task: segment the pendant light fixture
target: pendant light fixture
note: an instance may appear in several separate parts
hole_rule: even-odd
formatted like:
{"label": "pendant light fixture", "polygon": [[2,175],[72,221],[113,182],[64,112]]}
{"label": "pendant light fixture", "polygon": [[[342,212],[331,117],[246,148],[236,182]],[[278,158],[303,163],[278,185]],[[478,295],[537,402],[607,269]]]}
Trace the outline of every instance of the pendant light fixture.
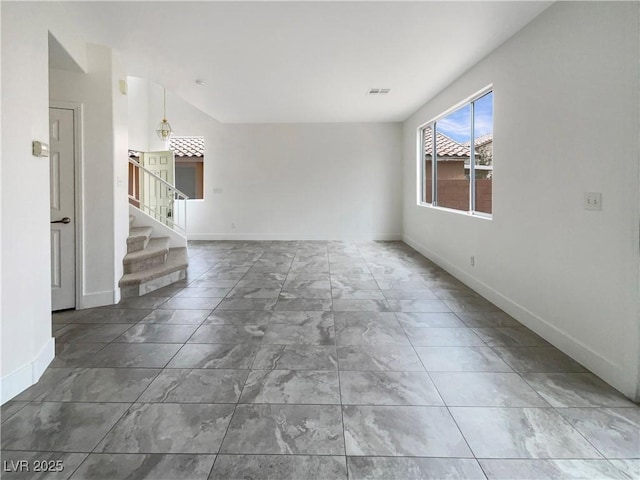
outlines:
{"label": "pendant light fixture", "polygon": [[163,118],[158,127],[156,131],[157,134],[160,139],[168,143],[173,132],[172,131],[171,126],[168,122],[166,116],[166,90],[167,89],[163,88]]}

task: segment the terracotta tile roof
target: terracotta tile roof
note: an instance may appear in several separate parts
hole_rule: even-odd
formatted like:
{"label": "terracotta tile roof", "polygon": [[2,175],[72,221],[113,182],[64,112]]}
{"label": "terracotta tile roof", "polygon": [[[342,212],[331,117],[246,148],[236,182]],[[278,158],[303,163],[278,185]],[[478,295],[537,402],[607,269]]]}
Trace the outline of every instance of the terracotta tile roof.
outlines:
{"label": "terracotta tile roof", "polygon": [[[436,132],[436,139],[437,156],[440,158],[459,159],[470,158],[470,149],[469,145],[464,145],[457,142],[445,135],[439,132]],[[424,131],[424,139],[425,153],[430,154],[432,150],[432,128],[426,128]]]}
{"label": "terracotta tile roof", "polygon": [[[475,145],[476,147],[480,147],[489,143],[493,141],[493,137],[491,133],[490,134],[486,134],[475,139]],[[465,142],[461,144],[468,147],[471,143],[469,142]]]}
{"label": "terracotta tile roof", "polygon": [[175,156],[180,157],[204,157],[204,137],[172,137],[170,140],[170,149],[174,151]]}
{"label": "terracotta tile roof", "polygon": [[475,141],[475,146],[478,147],[482,146],[488,143],[493,141],[493,137],[492,133],[490,133],[476,138]]}

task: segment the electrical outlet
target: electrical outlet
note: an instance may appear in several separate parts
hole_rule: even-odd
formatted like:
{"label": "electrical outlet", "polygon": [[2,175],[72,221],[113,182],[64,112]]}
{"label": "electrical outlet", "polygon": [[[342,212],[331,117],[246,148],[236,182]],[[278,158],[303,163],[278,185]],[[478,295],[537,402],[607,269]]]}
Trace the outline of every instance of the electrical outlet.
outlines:
{"label": "electrical outlet", "polygon": [[584,192],[584,209],[587,210],[598,211],[602,210],[602,192]]}
{"label": "electrical outlet", "polygon": [[236,227],[235,223],[231,223],[231,228],[233,229],[237,228]]}
{"label": "electrical outlet", "polygon": [[475,266],[475,256],[470,256],[470,264],[471,266]]}

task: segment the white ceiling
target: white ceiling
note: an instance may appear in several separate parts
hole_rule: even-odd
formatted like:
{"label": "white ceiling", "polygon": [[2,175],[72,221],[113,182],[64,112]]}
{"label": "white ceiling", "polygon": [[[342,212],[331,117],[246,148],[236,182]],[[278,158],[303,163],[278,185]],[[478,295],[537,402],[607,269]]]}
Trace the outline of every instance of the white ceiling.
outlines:
{"label": "white ceiling", "polygon": [[[65,5],[68,14],[88,41],[111,46],[119,50],[128,73],[160,83],[222,122],[370,122],[403,120],[452,81],[546,9],[552,2],[274,2],[201,2],[70,2]],[[391,88],[391,94],[384,96],[367,96],[366,91],[372,87]],[[206,80],[205,87],[196,86],[195,79]]]}

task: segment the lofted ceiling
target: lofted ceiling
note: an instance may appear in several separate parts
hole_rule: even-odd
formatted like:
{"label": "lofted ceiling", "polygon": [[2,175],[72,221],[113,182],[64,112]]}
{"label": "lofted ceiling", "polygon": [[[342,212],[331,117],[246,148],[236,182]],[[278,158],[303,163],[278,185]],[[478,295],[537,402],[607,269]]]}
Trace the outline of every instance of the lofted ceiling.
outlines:
{"label": "lofted ceiling", "polygon": [[[142,77],[161,84],[220,121],[249,123],[276,122],[361,122],[401,121],[547,8],[553,2],[454,2],[450,1],[400,2],[269,2],[220,2],[216,1],[180,2],[153,1],[135,2],[69,2],[64,4],[66,14],[87,41],[110,46],[119,50],[129,75]],[[389,95],[367,96],[369,88],[391,88]],[[195,80],[205,80],[205,86],[197,86]]]}

